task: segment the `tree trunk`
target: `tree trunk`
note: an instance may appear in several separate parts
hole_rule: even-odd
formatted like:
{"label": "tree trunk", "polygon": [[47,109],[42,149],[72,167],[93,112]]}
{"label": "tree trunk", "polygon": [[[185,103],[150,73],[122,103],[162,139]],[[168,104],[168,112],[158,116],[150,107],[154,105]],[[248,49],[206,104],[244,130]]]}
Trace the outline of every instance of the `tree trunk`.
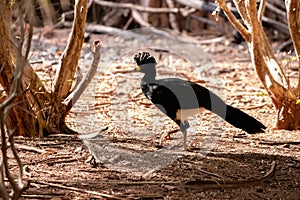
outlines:
{"label": "tree trunk", "polygon": [[9,31],[10,27],[9,21],[11,14],[10,1],[6,4],[0,5],[0,11],[2,11],[0,15],[0,64],[1,68],[0,73],[0,83],[4,88],[7,95],[9,93],[12,83],[16,62],[22,62],[24,69],[24,73],[22,77],[22,82],[21,95],[16,98],[15,105],[10,111],[8,121],[12,129],[15,129],[15,135],[32,136],[36,136],[38,132],[40,137],[53,133],[76,133],[68,128],[65,123],[65,118],[71,107],[63,103],[68,94],[72,91],[71,87],[77,67],[84,39],[84,29],[86,20],[87,8],[87,4],[88,0],[76,0],[75,13],[75,18],[73,24],[72,33],[67,47],[62,57],[60,70],[58,71],[54,89],[50,92],[44,87],[41,81],[30,65],[20,51],[10,39]]}
{"label": "tree trunk", "polygon": [[[218,0],[218,5],[224,12],[235,27],[241,34],[247,42],[251,56],[251,59],[257,74],[259,78],[271,99],[276,110],[276,122],[274,128],[277,129],[282,129],[293,130],[300,129],[300,105],[298,102],[300,88],[291,88],[291,87],[279,63],[276,59],[275,56],[265,32],[262,26],[262,18],[265,4],[262,0],[258,10],[256,0],[248,0],[242,1],[234,0],[235,5],[246,27],[243,26],[235,17],[228,8],[226,4],[223,0]],[[290,30],[296,51],[297,58],[299,61],[299,52],[300,48],[299,39],[300,22],[299,15],[299,10],[300,0],[288,0],[287,3],[291,7],[287,10],[293,10],[288,12],[288,18],[293,19],[290,23]],[[299,65],[299,71],[300,69],[300,63]]]}

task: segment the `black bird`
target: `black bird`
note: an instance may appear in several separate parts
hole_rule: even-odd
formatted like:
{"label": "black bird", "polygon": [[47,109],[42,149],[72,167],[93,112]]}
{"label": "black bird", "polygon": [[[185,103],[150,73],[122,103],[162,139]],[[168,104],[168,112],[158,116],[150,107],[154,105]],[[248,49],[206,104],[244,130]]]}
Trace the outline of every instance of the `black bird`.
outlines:
{"label": "black bird", "polygon": [[134,59],[137,65],[135,70],[145,74],[141,81],[141,88],[146,97],[161,111],[174,121],[179,127],[184,134],[183,141],[183,146],[186,151],[186,139],[187,129],[189,128],[188,117],[195,114],[199,113],[202,107],[218,115],[226,121],[234,126],[243,130],[250,134],[261,132],[264,132],[265,126],[260,122],[242,111],[227,104],[218,96],[206,88],[202,86],[192,82],[176,78],[156,79],[156,59],[147,52],[135,54]]}

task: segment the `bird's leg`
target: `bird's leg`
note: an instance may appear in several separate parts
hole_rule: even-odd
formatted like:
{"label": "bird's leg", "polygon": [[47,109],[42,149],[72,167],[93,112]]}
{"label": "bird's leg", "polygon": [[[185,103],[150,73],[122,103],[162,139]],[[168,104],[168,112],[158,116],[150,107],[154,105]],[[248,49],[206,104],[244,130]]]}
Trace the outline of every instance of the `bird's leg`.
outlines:
{"label": "bird's leg", "polygon": [[184,120],[186,121],[180,122],[180,129],[183,133],[183,150],[186,151],[187,149],[187,130],[190,126],[187,120]]}
{"label": "bird's leg", "polygon": [[186,129],[183,133],[183,150],[186,151],[187,149],[187,143],[186,145],[187,139],[187,131]]}

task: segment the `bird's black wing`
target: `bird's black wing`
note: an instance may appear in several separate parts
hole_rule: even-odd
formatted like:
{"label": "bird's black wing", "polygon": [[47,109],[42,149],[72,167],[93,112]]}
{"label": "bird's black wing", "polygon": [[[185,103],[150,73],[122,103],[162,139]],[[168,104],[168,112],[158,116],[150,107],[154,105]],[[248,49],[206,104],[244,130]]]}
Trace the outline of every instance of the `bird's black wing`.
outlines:
{"label": "bird's black wing", "polygon": [[201,107],[209,108],[210,104],[210,93],[208,89],[197,84],[187,81],[181,79],[173,78],[169,78],[167,79],[163,79],[157,80],[152,83],[148,83],[149,90],[151,97],[151,101],[155,104],[160,103],[164,105],[168,104],[176,107],[182,109],[193,109]]}
{"label": "bird's black wing", "polygon": [[174,120],[176,117],[176,113],[179,108],[180,110],[180,106],[176,96],[170,89],[159,81],[156,81],[152,83],[142,83],[141,87],[143,92],[148,99],[161,111],[172,119]]}

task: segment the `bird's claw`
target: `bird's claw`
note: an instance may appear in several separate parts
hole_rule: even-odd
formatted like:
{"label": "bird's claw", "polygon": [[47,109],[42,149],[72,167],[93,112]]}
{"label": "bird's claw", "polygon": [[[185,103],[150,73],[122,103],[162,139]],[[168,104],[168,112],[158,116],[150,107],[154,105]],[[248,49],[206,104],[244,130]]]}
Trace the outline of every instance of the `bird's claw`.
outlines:
{"label": "bird's claw", "polygon": [[162,146],[167,140],[171,140],[171,133],[169,132],[165,133],[160,137],[159,147],[160,146]]}

